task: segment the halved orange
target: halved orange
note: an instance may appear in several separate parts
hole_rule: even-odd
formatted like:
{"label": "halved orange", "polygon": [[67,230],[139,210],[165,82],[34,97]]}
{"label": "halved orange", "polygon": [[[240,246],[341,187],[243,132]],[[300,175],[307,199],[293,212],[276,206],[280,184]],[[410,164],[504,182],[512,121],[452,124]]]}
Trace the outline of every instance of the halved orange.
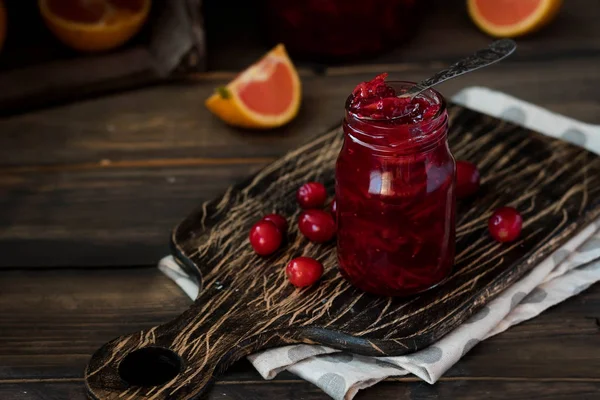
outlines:
{"label": "halved orange", "polygon": [[7,21],[5,8],[2,0],[0,0],[0,50],[2,49],[6,35],[6,31]]}
{"label": "halved orange", "polygon": [[288,123],[297,115],[301,101],[301,84],[296,70],[283,45],[279,44],[256,63],[245,70],[226,86],[217,89],[215,93],[207,99],[205,105],[214,114],[230,125],[248,128],[263,129],[278,127]]}
{"label": "halved orange", "polygon": [[38,0],[39,9],[47,26],[59,40],[73,49],[85,52],[95,52],[111,50],[123,44],[137,33],[147,19],[151,4],[151,0]]}
{"label": "halved orange", "polygon": [[562,0],[467,0],[468,10],[471,18],[480,29],[489,34],[496,37],[517,37],[538,30],[553,20],[562,6]]}

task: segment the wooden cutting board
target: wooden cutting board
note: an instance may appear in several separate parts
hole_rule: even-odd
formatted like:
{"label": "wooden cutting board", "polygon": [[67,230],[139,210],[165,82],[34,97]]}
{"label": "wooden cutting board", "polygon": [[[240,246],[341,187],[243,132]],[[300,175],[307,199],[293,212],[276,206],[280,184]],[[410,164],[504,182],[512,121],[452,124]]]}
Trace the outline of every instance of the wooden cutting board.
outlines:
{"label": "wooden cutting board", "polygon": [[[482,186],[475,198],[458,202],[455,272],[443,284],[423,294],[408,298],[387,298],[368,295],[353,288],[337,273],[335,243],[323,245],[309,243],[298,231],[295,222],[299,214],[294,194],[301,183],[314,180],[324,182],[332,196],[334,184],[334,164],[342,143],[341,129],[337,127],[316,137],[312,141],[268,166],[245,182],[230,188],[218,199],[205,203],[175,228],[172,237],[173,254],[187,270],[198,276],[203,288],[194,304],[178,318],[159,326],[115,339],[102,347],[93,355],[85,374],[88,393],[93,399],[197,399],[205,392],[211,380],[238,359],[260,349],[296,343],[319,344],[371,356],[401,355],[421,349],[438,340],[556,249],[600,213],[600,157],[574,146],[457,106],[452,106],[449,141],[455,157],[475,162],[482,172]],[[276,212],[289,216],[290,230],[286,243],[275,255],[265,258],[254,255],[247,238],[249,229],[264,213]],[[502,205],[512,205],[520,210],[524,218],[524,227],[519,241],[508,244],[495,243],[487,232],[487,220],[493,210]],[[326,271],[319,284],[303,290],[294,289],[286,280],[284,269],[289,259],[301,255],[315,257],[323,262]]]}

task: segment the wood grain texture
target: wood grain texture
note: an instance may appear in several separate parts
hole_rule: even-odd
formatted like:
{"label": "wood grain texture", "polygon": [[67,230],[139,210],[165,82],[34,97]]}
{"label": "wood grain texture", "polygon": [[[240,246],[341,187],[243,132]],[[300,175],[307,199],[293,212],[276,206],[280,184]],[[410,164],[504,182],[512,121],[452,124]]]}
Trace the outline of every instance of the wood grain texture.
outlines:
{"label": "wood grain texture", "polygon": [[224,186],[244,179],[264,165],[266,159],[229,160],[205,160],[197,165],[189,161],[179,167],[176,162],[166,166],[159,161],[139,163],[130,162],[123,165],[116,162],[107,164],[61,166],[57,169],[49,168],[6,168],[0,178],[0,252],[5,255],[0,261],[3,268],[30,267],[84,266],[93,267],[108,265],[134,266],[153,265],[169,252],[169,232],[178,221],[197,206],[198,199],[214,197],[222,193]]}
{"label": "wood grain texture", "polygon": [[[197,203],[210,199],[264,164],[250,162],[247,169],[226,163],[230,158],[277,158],[338,121],[342,103],[355,83],[389,68],[395,76],[416,80],[490,41],[464,15],[464,0],[438,0],[439,7],[428,16],[426,27],[411,43],[364,64],[318,68],[304,77],[305,101],[300,116],[289,127],[273,132],[255,135],[230,129],[208,115],[200,104],[207,94],[269,49],[252,38],[252,20],[242,7],[233,9],[240,15],[233,20],[230,2],[208,1],[220,8],[232,23],[225,28],[217,16],[206,22],[219,29],[209,32],[209,63],[213,72],[192,85],[157,86],[7,118],[0,118],[0,180],[10,188],[0,199],[17,205],[20,201],[28,207],[0,207],[0,268],[20,268],[16,271],[0,270],[0,399],[32,400],[85,399],[83,371],[91,353],[104,342],[120,334],[153,326],[176,316],[190,304],[181,291],[154,268],[155,261],[166,252],[165,234]],[[600,331],[594,319],[600,317],[600,284],[479,345],[449,370],[435,386],[409,380],[386,381],[359,393],[357,399],[542,399],[597,400],[600,365]],[[600,40],[599,9],[586,0],[568,0],[557,20],[540,32],[519,40],[519,52],[511,61],[448,83],[441,89],[448,97],[468,85],[486,85],[582,121],[599,124]],[[237,363],[218,379],[208,399],[273,400],[330,399],[316,387],[285,372],[274,381],[263,381],[249,363]],[[0,58],[1,68],[14,60],[5,50]],[[221,159],[224,164],[201,166],[204,158]],[[105,167],[104,159],[120,165],[121,172]],[[137,176],[134,185],[126,169],[132,168]],[[91,191],[89,180],[106,188]],[[53,49],[46,45],[32,56]],[[128,265],[150,265],[131,270]]]}
{"label": "wood grain texture", "polygon": [[[539,399],[556,400],[596,400],[600,387],[598,380],[583,381],[557,380],[522,380],[516,379],[498,380],[493,378],[477,380],[460,379],[456,380],[442,380],[435,386],[409,378],[399,378],[385,381],[358,393],[356,400],[404,399],[419,400],[444,399],[479,400],[483,398],[493,400],[504,400],[508,398],[519,400]],[[206,400],[262,400],[266,399],[307,400],[328,400],[332,398],[309,382],[298,380],[290,381],[262,381],[230,383],[226,382],[217,383],[215,390],[207,394]],[[0,383],[0,397],[15,400],[61,400],[65,399],[82,400],[86,398],[85,389],[80,382],[60,382],[50,382]]]}
{"label": "wood grain texture", "polygon": [[[247,230],[263,213],[277,211],[295,220],[299,214],[294,199],[296,188],[306,180],[321,180],[331,190],[333,186],[333,166],[343,140],[337,128],[271,164],[247,181],[229,190],[220,198],[205,204],[178,226],[172,236],[175,255],[190,269],[198,267],[202,274],[204,289],[192,307],[176,319],[164,325],[113,340],[95,353],[85,371],[89,394],[98,400],[129,396],[133,399],[195,398],[204,393],[209,382],[239,358],[260,349],[292,343],[317,343],[368,355],[398,355],[420,349],[434,342],[458,325],[492,297],[515,281],[600,213],[600,158],[578,148],[459,107],[451,107],[450,142],[456,157],[476,162],[482,170],[483,186],[475,200],[460,203],[457,216],[457,254],[454,273],[444,284],[424,294],[406,299],[394,299],[369,296],[352,288],[337,274],[334,245],[308,245],[293,225],[286,249],[267,259],[256,257],[247,242]],[[119,377],[118,367],[127,354],[152,345],[172,349],[183,361],[180,374],[163,385],[149,387],[131,386]],[[504,203],[520,208],[526,221],[520,241],[507,245],[496,244],[486,233],[486,221],[493,210]],[[289,259],[300,254],[312,256],[324,262],[326,272],[319,285],[302,291],[295,290],[287,283],[283,267]]]}
{"label": "wood grain texture", "polygon": [[[80,269],[0,271],[0,385],[5,381],[34,382],[45,382],[62,379],[76,380],[83,387],[83,372],[91,354],[103,343],[125,332],[131,332],[150,327],[177,316],[192,303],[179,288],[155,268]],[[508,380],[512,378],[523,380],[600,379],[600,329],[594,318],[600,318],[600,285],[595,285],[583,293],[560,304],[535,318],[481,343],[445,374],[445,378],[482,379],[488,377]],[[248,362],[240,362],[233,365],[218,381],[257,382],[263,380]],[[300,379],[289,373],[281,373],[276,379],[289,380]]]}
{"label": "wood grain texture", "polygon": [[[415,80],[423,78],[436,67],[429,64],[398,65],[383,66],[337,67],[326,76],[303,77],[304,99],[303,109],[297,119],[283,129],[266,132],[247,132],[228,127],[207,112],[200,102],[218,85],[228,78],[204,80],[186,85],[161,86],[12,117],[0,119],[0,201],[14,205],[0,207],[0,268],[31,267],[152,265],[169,250],[165,239],[169,230],[200,202],[213,198],[271,161],[304,143],[318,132],[323,132],[339,121],[344,99],[356,83],[388,68],[397,76]],[[503,63],[450,82],[441,89],[448,96],[466,85],[484,84],[575,118],[599,124],[600,116],[596,83],[600,81],[599,58],[579,58],[553,61],[550,69],[547,61]],[[141,232],[132,239],[132,227]],[[31,245],[41,250],[36,252],[29,251]],[[98,187],[91,194],[92,181]],[[557,76],[555,70],[568,71]]]}
{"label": "wood grain texture", "polygon": [[[157,324],[166,319],[174,317],[188,306],[189,301],[175,285],[154,268],[105,270],[78,269],[46,271],[0,271],[0,395],[1,399],[32,400],[85,399],[83,369],[89,357],[99,344],[124,331],[133,331]],[[481,399],[481,390],[489,390],[488,397],[503,399],[508,395],[517,398],[544,398],[585,399],[578,388],[591,386],[595,391],[600,377],[600,330],[593,317],[600,317],[600,285],[596,285],[535,318],[481,343],[447,372],[440,382],[433,386],[420,382],[414,377],[390,380],[360,392],[358,399],[398,399],[401,394],[413,399],[450,398]],[[272,381],[264,381],[249,363],[245,361],[235,364],[219,378],[214,389],[208,393],[208,399],[278,399],[329,399],[326,395],[314,386],[289,373],[282,373]],[[531,390],[538,391],[532,397]]]}
{"label": "wood grain texture", "polygon": [[[209,113],[202,103],[217,88],[233,78],[235,72],[175,84],[158,86],[45,110],[0,119],[0,158],[2,167],[20,165],[36,166],[41,165],[66,166],[83,163],[97,163],[103,160],[119,161],[172,159],[262,157],[279,157],[305,143],[309,138],[331,127],[342,119],[344,101],[357,83],[371,78],[382,71],[388,71],[396,79],[419,81],[447,64],[439,61],[423,63],[415,62],[332,67],[322,75],[302,75],[303,102],[299,117],[284,127],[268,131],[247,131],[227,126]],[[466,86],[480,85],[499,90],[582,121],[600,125],[598,95],[594,85],[600,78],[600,72],[597,67],[600,56],[551,61],[553,68],[547,68],[549,60],[536,60],[517,62],[509,59],[499,64],[442,84],[439,90],[448,98]],[[557,75],[557,69],[566,73]]]}

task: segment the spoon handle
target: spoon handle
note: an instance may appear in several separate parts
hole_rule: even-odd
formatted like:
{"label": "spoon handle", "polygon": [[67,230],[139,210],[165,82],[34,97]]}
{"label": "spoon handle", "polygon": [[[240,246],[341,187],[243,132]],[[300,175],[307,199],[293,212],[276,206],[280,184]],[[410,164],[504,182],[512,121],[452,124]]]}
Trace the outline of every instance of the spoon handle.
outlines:
{"label": "spoon handle", "polygon": [[425,90],[440,83],[461,75],[495,63],[505,58],[514,52],[516,48],[516,43],[510,39],[502,39],[492,43],[486,48],[478,51],[472,55],[460,60],[449,67],[437,73],[431,77],[417,84],[403,95],[413,97]]}

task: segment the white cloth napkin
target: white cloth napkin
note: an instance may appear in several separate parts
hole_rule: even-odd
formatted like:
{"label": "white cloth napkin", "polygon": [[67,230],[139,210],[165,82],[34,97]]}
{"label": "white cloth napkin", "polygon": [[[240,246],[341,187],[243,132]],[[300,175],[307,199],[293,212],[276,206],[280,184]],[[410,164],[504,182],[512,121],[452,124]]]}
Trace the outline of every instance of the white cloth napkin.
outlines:
{"label": "white cloth napkin", "polygon": [[[550,307],[581,292],[600,279],[600,218],[583,230],[512,286],[499,295],[463,324],[434,344],[418,352],[398,357],[365,357],[317,345],[295,345],[266,350],[247,357],[264,379],[270,379],[283,370],[287,370],[315,384],[336,400],[351,400],[360,389],[371,386],[388,377],[406,375],[411,373],[431,384],[435,383],[446,371],[479,342],[499,333],[516,324],[534,317]],[[555,114],[507,95],[484,88],[474,87],[461,91],[453,98],[454,102],[487,114],[506,119],[547,135],[569,141],[600,155],[600,127],[586,124]],[[159,269],[172,279],[193,299],[198,295],[197,283],[181,269],[172,257],[168,256],[160,261]]]}

